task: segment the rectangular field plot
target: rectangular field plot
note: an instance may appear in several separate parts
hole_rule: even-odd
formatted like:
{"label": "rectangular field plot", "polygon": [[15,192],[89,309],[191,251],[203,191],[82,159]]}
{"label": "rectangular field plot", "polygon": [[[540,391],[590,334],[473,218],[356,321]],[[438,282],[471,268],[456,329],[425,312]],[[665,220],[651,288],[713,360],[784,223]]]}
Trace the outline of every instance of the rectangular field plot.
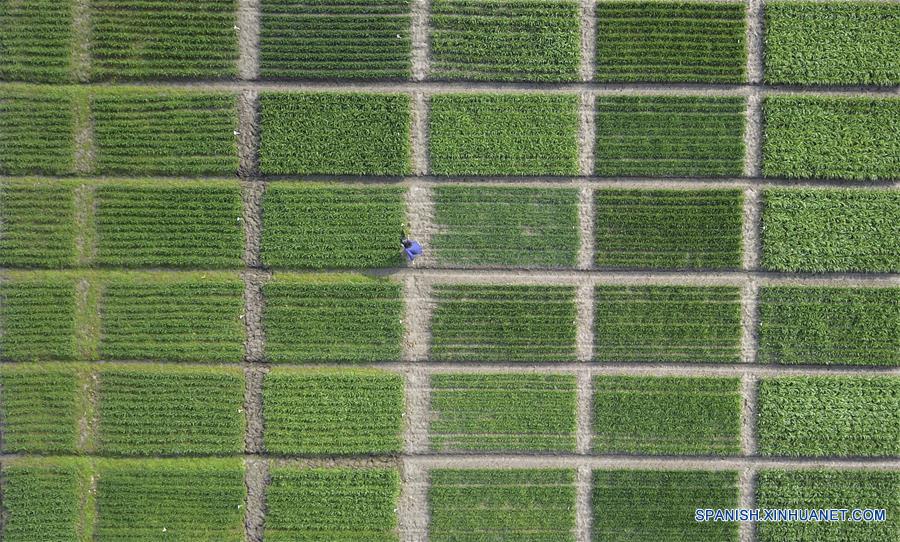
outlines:
{"label": "rectangular field plot", "polygon": [[5,364],[0,367],[0,417],[3,427],[2,453],[74,453],[77,447],[81,404],[80,383],[75,368],[70,367]]}
{"label": "rectangular field plot", "polygon": [[763,192],[762,221],[762,266],[767,270],[793,272],[900,272],[900,192],[885,190],[833,190],[769,189]]}
{"label": "rectangular field plot", "polygon": [[741,318],[740,291],[735,287],[641,286],[598,286],[595,291],[595,331],[594,360],[604,362],[688,362],[735,363],[740,360]]}
{"label": "rectangular field plot", "polygon": [[693,520],[696,508],[731,509],[738,506],[738,473],[733,471],[624,471],[594,471],[592,500],[593,518],[593,541],[627,540],[633,542],[687,541],[696,542],[738,542],[738,525],[734,523],[712,522],[697,523]]}
{"label": "rectangular field plot", "polygon": [[396,542],[398,521],[396,512],[400,491],[400,474],[394,469],[350,469],[346,468],[326,469],[321,468],[309,469],[290,467],[273,467],[270,472],[271,478],[266,497],[265,540],[269,542],[290,542],[302,540],[331,540],[345,542]]}
{"label": "rectangular field plot", "polygon": [[746,49],[746,7],[741,3],[631,1],[599,1],[596,6],[597,19],[596,80],[607,82],[666,82],[739,83],[745,81]]}
{"label": "rectangular field plot", "polygon": [[440,94],[431,97],[429,148],[432,174],[444,175],[578,175],[578,147],[577,140],[579,99],[576,95],[504,94]]}
{"label": "rectangular field plot", "polygon": [[580,56],[580,8],[578,2],[571,0],[524,0],[511,2],[506,0],[437,0],[431,4],[430,32],[431,76],[437,79],[515,81],[575,81],[579,78]]}
{"label": "rectangular field plot", "polygon": [[786,540],[797,542],[892,542],[900,539],[900,499],[900,473],[876,471],[845,471],[825,470],[803,471],[762,470],[758,475],[756,495],[758,507],[772,509],[839,509],[848,507],[847,503],[851,503],[850,508],[886,509],[886,522],[776,523],[761,523],[758,527],[758,538],[760,542],[780,542]]}
{"label": "rectangular field plot", "polygon": [[574,287],[563,286],[457,285],[435,285],[433,291],[436,307],[433,314],[430,359],[434,361],[515,362],[550,362],[574,361],[576,341]]}
{"label": "rectangular field plot", "polygon": [[72,89],[23,86],[13,85],[0,88],[0,174],[8,175],[35,174],[62,175],[72,173],[75,167],[75,153],[76,93]]}
{"label": "rectangular field plot", "polygon": [[84,507],[93,504],[89,489],[89,467],[86,460],[73,458],[38,459],[34,458],[5,459],[0,469],[0,480],[3,486],[3,522],[0,526],[0,534],[6,542],[69,541],[86,542],[92,540],[90,526],[84,523]]}
{"label": "rectangular field plot", "polygon": [[765,135],[762,146],[762,170],[765,177],[797,179],[889,180],[900,177],[900,140],[896,133],[896,127],[900,121],[900,98],[888,98],[805,96],[767,96],[763,102],[763,111]]}
{"label": "rectangular field plot", "polygon": [[275,280],[263,285],[263,293],[266,300],[263,317],[267,340],[265,357],[271,362],[330,362],[395,361],[400,359],[403,328],[401,321],[403,308],[400,283],[385,279],[373,279],[357,275],[278,275]]}
{"label": "rectangular field plot", "polygon": [[12,361],[65,360],[76,359],[79,355],[76,339],[76,282],[74,278],[48,273],[21,273],[0,284],[0,327],[4,331],[0,336],[0,359]]}
{"label": "rectangular field plot", "polygon": [[75,193],[77,185],[64,181],[18,181],[0,181],[0,222],[2,226],[0,233],[0,265],[10,267],[42,267],[57,268],[70,266],[76,263]]}
{"label": "rectangular field plot", "polygon": [[92,78],[97,80],[175,79],[236,77],[238,53],[235,0],[179,0],[175,2],[160,2],[156,0],[91,0],[92,43],[91,52]]}
{"label": "rectangular field plot", "polygon": [[760,454],[770,456],[855,457],[860,456],[900,456],[900,378],[890,377],[784,377],[762,380],[759,387],[757,430]]}
{"label": "rectangular field plot", "polygon": [[575,474],[573,470],[551,469],[439,469],[430,471],[430,488],[428,492],[429,523],[429,541],[434,542],[473,540],[574,542],[576,496],[575,491]]}
{"label": "rectangular field plot", "polygon": [[172,367],[101,365],[96,377],[99,400],[97,406],[98,430],[97,448],[101,453],[116,455],[189,455],[236,454],[243,451],[245,422],[243,411],[244,389],[243,372],[238,368]]}
{"label": "rectangular field plot", "polygon": [[600,176],[643,176],[683,177],[690,176],[709,177],[740,176],[743,170],[744,152],[743,136],[745,119],[745,99],[737,97],[650,96],[598,96],[596,116],[596,158],[595,173]]}
{"label": "rectangular field plot", "polygon": [[265,377],[263,388],[264,441],[267,452],[283,455],[370,454],[400,452],[404,405],[404,384],[401,376],[393,373],[369,370],[294,370],[277,368]]}
{"label": "rectangular field plot", "polygon": [[799,287],[762,287],[760,291],[759,308],[760,318],[759,341],[759,363],[805,364],[900,365],[900,288],[829,288]]}
{"label": "rectangular field plot", "polygon": [[261,0],[260,76],[267,78],[342,79],[406,79],[411,73],[411,39],[410,35],[411,13],[409,0],[364,0],[347,3],[341,0]]}
{"label": "rectangular field plot", "polygon": [[234,132],[237,128],[237,101],[235,96],[227,93],[194,92],[174,90],[132,89],[99,90],[90,98],[94,124],[94,143],[96,147],[96,173],[105,174],[119,173],[136,175],[149,174],[181,175],[232,174],[238,170],[238,151]]}
{"label": "rectangular field plot", "polygon": [[261,170],[267,175],[339,174],[400,176],[411,172],[410,151],[411,110],[409,96],[400,94],[334,93],[283,93],[265,92],[260,94],[260,120],[261,128],[259,156]]}
{"label": "rectangular field plot", "polygon": [[436,231],[431,242],[435,258],[440,264],[452,266],[524,267],[574,267],[579,249],[578,192],[572,189],[541,188],[537,189],[478,186],[439,186],[434,189]]}
{"label": "rectangular field plot", "polygon": [[738,190],[597,190],[595,194],[595,226],[596,266],[603,268],[626,269],[738,269],[742,263],[742,193]]}
{"label": "rectangular field plot", "polygon": [[268,186],[263,197],[263,221],[261,255],[264,265],[279,268],[360,268],[393,267],[402,264],[400,236],[406,222],[405,189],[398,187],[348,187],[337,185],[322,185],[275,183]]}
{"label": "rectangular field plot", "polygon": [[900,32],[900,6],[892,3],[848,2],[822,3],[779,1],[765,5],[765,80],[771,84],[818,85],[900,85],[900,58],[897,47],[897,36]]}
{"label": "rectangular field plot", "polygon": [[104,266],[147,267],[157,266],[172,267],[234,268],[242,266],[244,237],[242,225],[242,208],[241,191],[237,182],[215,181],[189,182],[141,181],[129,182],[100,183],[95,192],[96,211],[97,263]]}
{"label": "rectangular field plot", "polygon": [[0,51],[4,52],[0,60],[0,80],[27,81],[47,83],[58,83],[72,80],[73,49],[74,45],[73,24],[74,0],[21,0],[4,2],[0,7]]}
{"label": "rectangular field plot", "polygon": [[542,374],[438,374],[431,377],[431,422],[429,431],[431,448],[437,452],[471,451],[476,452],[574,452],[576,443],[576,400],[575,377],[571,375]]}
{"label": "rectangular field plot", "polygon": [[736,378],[704,378],[602,376],[594,378],[593,421],[595,435],[592,449],[599,453],[634,453],[654,455],[736,455],[740,453],[741,400],[740,393],[740,380]]}
{"label": "rectangular field plot", "polygon": [[246,492],[243,479],[243,467],[240,459],[148,459],[144,460],[102,460],[97,462],[97,519],[93,541],[101,542],[124,540],[145,541],[170,540],[198,542],[242,542],[244,538],[244,508]]}
{"label": "rectangular field plot", "polygon": [[113,360],[212,361],[241,361],[244,353],[243,343],[245,332],[241,316],[244,310],[243,295],[243,283],[236,274],[217,273],[175,274],[154,273],[118,275],[104,284],[101,302],[102,332],[100,343],[101,359]]}

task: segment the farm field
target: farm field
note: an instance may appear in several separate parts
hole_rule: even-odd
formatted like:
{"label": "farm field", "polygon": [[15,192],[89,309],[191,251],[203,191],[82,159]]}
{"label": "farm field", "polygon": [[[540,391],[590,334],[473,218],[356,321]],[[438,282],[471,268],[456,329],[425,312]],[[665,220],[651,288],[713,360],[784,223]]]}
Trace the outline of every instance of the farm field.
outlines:
{"label": "farm field", "polygon": [[[0,542],[897,542],[900,538],[900,211],[900,3],[877,0],[0,0]],[[885,521],[797,522],[695,521],[696,509],[737,508],[884,509]]]}

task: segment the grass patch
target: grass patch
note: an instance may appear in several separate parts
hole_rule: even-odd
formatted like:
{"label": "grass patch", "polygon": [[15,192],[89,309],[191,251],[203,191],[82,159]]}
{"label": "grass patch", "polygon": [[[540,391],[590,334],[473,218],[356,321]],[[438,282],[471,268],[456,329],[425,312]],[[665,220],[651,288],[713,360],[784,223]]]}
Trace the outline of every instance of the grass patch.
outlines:
{"label": "grass patch", "polygon": [[739,190],[612,190],[602,189],[595,192],[595,227],[596,265],[602,268],[631,269],[739,269],[742,263],[742,212],[743,196]]}
{"label": "grass patch", "polygon": [[18,0],[4,2],[0,8],[0,51],[5,52],[0,59],[0,80],[27,81],[46,83],[62,83],[72,80],[72,60],[75,38],[72,29],[74,6],[73,0]]}
{"label": "grass patch", "polygon": [[592,541],[625,540],[632,542],[683,541],[702,542],[738,541],[738,523],[710,522],[698,523],[693,520],[696,508],[732,509],[738,507],[738,473],[733,471],[648,471],[634,470],[606,471],[600,470],[593,473],[592,507],[593,513]]}
{"label": "grass patch", "polygon": [[886,365],[895,366],[900,365],[900,288],[850,288],[794,287],[761,287],[759,305],[760,319],[759,342],[759,359],[760,363],[807,364]]}
{"label": "grass patch", "polygon": [[429,518],[429,539],[433,542],[445,542],[465,540],[537,540],[549,542],[575,542],[575,471],[559,469],[437,469],[430,471],[430,488],[428,494]]}
{"label": "grass patch", "polygon": [[846,2],[825,3],[807,2],[780,2],[769,2],[765,9],[765,80],[771,84],[816,85],[900,85],[900,57],[897,53],[896,37],[900,31],[900,6],[888,3]]}
{"label": "grass patch", "polygon": [[888,98],[805,96],[786,96],[765,96],[763,107],[765,137],[762,150],[762,170],[765,177],[861,180],[888,180],[900,177],[900,139],[896,135],[896,127],[900,122],[900,98]]}
{"label": "grass patch", "polygon": [[645,82],[740,83],[746,81],[746,7],[740,3],[632,1],[599,1],[596,6],[597,25],[596,38],[596,71],[595,80],[607,82]]}
{"label": "grass patch", "polygon": [[339,174],[400,176],[411,172],[411,144],[410,140],[411,120],[410,97],[402,94],[318,93],[309,92],[289,93],[264,92],[260,96],[260,118],[261,128],[259,156],[262,172],[276,175]]}
{"label": "grass patch", "polygon": [[99,80],[179,79],[195,78],[201,79],[236,77],[238,56],[236,9],[235,0],[179,0],[175,2],[160,2],[156,0],[92,0],[90,13],[92,29],[91,55],[92,79]]}
{"label": "grass patch", "polygon": [[265,540],[269,542],[285,542],[301,540],[332,540],[344,542],[396,542],[398,521],[396,510],[400,492],[400,475],[395,469],[349,469],[345,468],[325,469],[307,469],[291,467],[273,467],[266,498]]}
{"label": "grass patch", "polygon": [[537,189],[479,186],[439,186],[434,189],[435,223],[436,232],[431,243],[437,261],[444,265],[459,266],[574,267],[579,249],[578,196],[577,190],[544,188]]}
{"label": "grass patch", "polygon": [[243,374],[239,368],[116,366],[103,365],[98,370],[97,377],[99,398],[98,409],[99,430],[98,445],[99,452],[115,455],[194,455],[235,454],[243,452],[245,421],[243,410],[244,385]]}
{"label": "grass patch", "polygon": [[30,364],[0,364],[0,418],[3,428],[2,452],[7,453],[75,453],[79,436],[79,398],[80,392],[75,368]]}
{"label": "grass patch", "polygon": [[507,374],[436,374],[431,377],[431,422],[429,430],[431,448],[437,452],[469,451],[510,452],[574,452],[576,443],[576,400],[575,377],[571,375]]}
{"label": "grass patch", "polygon": [[431,361],[521,362],[575,361],[576,322],[576,313],[574,300],[575,288],[567,286],[451,285],[436,285],[433,289],[435,307],[432,322]]}
{"label": "grass patch", "polygon": [[760,455],[771,456],[856,457],[882,456],[889,457],[900,455],[900,378],[888,377],[784,377],[761,380],[759,388],[757,429]]}
{"label": "grass patch", "polygon": [[740,176],[743,172],[744,150],[745,99],[740,97],[673,96],[598,96],[596,115],[596,156],[595,173],[600,176],[683,177],[691,176],[706,177]]}
{"label": "grass patch", "polygon": [[444,175],[578,175],[578,151],[579,101],[577,95],[503,94],[440,94],[431,97],[429,148],[432,174]]}
{"label": "grass patch", "polygon": [[886,509],[887,520],[882,523],[841,522],[825,523],[761,523],[757,528],[760,542],[776,542],[787,540],[798,542],[892,542],[900,538],[900,521],[896,518],[900,512],[900,500],[896,497],[900,491],[900,472],[867,471],[805,470],[792,471],[776,470],[763,470],[758,474],[756,495],[758,506],[771,509],[826,509],[857,508]]}
{"label": "grass patch", "polygon": [[762,267],[768,270],[794,272],[900,272],[900,192],[884,190],[869,191],[829,189],[768,189],[763,192],[762,221]]}
{"label": "grass patch", "polygon": [[267,187],[263,200],[263,223],[261,249],[262,260],[265,265],[280,268],[366,268],[398,266],[402,261],[400,236],[406,221],[405,189],[398,187],[350,187],[335,185],[320,185],[276,183]]}
{"label": "grass patch", "polygon": [[261,76],[271,78],[336,79],[408,79],[411,74],[411,3],[407,0],[371,0],[349,3],[338,0],[262,0],[261,5],[261,19],[259,59]]}
{"label": "grass patch", "polygon": [[665,455],[737,455],[741,452],[740,439],[741,413],[740,380],[735,378],[631,377],[625,376],[600,376],[594,378],[593,421],[595,435],[593,445],[597,453]]}
{"label": "grass patch", "polygon": [[265,377],[263,388],[263,408],[265,420],[265,445],[268,452],[282,455],[371,454],[400,452],[402,448],[401,436],[404,407],[404,384],[401,376],[393,373],[370,370],[297,370],[277,369]]}
{"label": "grass patch", "polygon": [[579,79],[580,57],[580,8],[578,2],[570,0],[525,0],[513,2],[505,0],[437,0],[431,4],[430,30],[431,76],[438,79],[464,80],[521,81],[574,81]]}
{"label": "grass patch", "polygon": [[75,226],[75,184],[63,181],[23,180],[0,181],[0,220],[2,227],[0,234],[0,265],[10,267],[32,267],[61,268],[76,264],[76,239],[78,233]]}
{"label": "grass patch", "polygon": [[65,175],[73,172],[75,165],[75,123],[76,96],[74,91],[68,88],[54,88],[18,85],[4,85],[0,90],[0,174],[9,175],[33,174]]}
{"label": "grass patch", "polygon": [[682,363],[686,362],[735,363],[740,361],[741,316],[740,291],[735,287],[643,286],[598,286],[595,291],[595,329],[594,360],[604,362],[661,362]]}
{"label": "grass patch", "polygon": [[266,301],[263,317],[267,339],[266,358],[274,362],[318,362],[395,361],[400,359],[403,332],[402,317],[403,303],[400,284],[387,279],[375,279],[351,275],[278,275],[275,280],[264,285],[263,290]]}
{"label": "grass patch", "polygon": [[94,122],[94,141],[96,148],[96,174],[136,174],[193,175],[234,174],[238,167],[238,153],[234,132],[237,128],[237,114],[236,97],[228,93],[146,89],[114,88],[96,92],[90,99]]}
{"label": "grass patch", "polygon": [[13,361],[69,360],[78,358],[75,335],[76,331],[76,287],[74,278],[50,273],[24,273],[12,277],[7,281],[0,283],[0,326],[4,332],[0,336],[0,359]]}

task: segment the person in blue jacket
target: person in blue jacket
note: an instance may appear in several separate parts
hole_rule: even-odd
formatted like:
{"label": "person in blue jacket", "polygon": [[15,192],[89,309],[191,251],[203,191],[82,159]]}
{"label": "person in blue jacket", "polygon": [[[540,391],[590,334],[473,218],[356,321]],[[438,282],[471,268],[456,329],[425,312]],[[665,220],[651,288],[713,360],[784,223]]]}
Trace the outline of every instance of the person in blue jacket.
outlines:
{"label": "person in blue jacket", "polygon": [[423,253],[423,249],[421,245],[416,241],[408,239],[404,232],[401,236],[401,243],[403,247],[403,251],[407,258],[409,262],[413,262],[415,258]]}

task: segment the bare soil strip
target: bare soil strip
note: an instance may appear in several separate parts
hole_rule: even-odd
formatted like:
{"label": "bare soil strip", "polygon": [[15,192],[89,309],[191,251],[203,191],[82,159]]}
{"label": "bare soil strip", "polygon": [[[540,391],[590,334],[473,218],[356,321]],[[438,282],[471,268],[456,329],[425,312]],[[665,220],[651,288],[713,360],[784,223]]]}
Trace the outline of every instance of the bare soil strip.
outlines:
{"label": "bare soil strip", "polygon": [[243,318],[246,329],[245,348],[245,362],[258,363],[264,361],[265,355],[265,334],[262,319],[264,300],[262,290],[263,280],[251,273],[245,272],[241,274],[244,281],[244,299],[245,305]]}
{"label": "bare soil strip", "polygon": [[436,266],[437,262],[432,251],[427,249],[437,228],[435,224],[435,215],[433,191],[431,186],[413,182],[406,191],[407,223],[409,237],[417,241],[426,248],[425,252],[412,263],[411,267],[431,267]]}
{"label": "bare soil strip", "polygon": [[404,297],[406,304],[404,323],[405,335],[404,339],[403,360],[409,362],[422,362],[427,360],[431,340],[430,323],[434,304],[431,300],[429,283],[419,277],[410,275],[404,278]]}
{"label": "bare soil strip", "polygon": [[592,472],[589,464],[578,464],[576,474],[576,542],[591,542],[592,513],[591,502]]}
{"label": "bare soil strip", "polygon": [[238,121],[237,134],[239,161],[239,176],[244,179],[259,177],[259,91],[251,89],[243,89],[238,96]]}
{"label": "bare soil strip", "polygon": [[77,82],[89,82],[91,74],[91,56],[90,52],[91,34],[90,0],[76,0],[72,7],[72,28],[73,36],[72,59],[72,77]]}
{"label": "bare soil strip", "polygon": [[237,29],[240,53],[238,64],[239,77],[244,80],[255,80],[259,78],[259,47],[260,25],[260,0],[238,0]]}
{"label": "bare soil strip", "polygon": [[247,491],[246,512],[244,517],[245,525],[245,542],[263,542],[266,503],[266,489],[269,483],[269,467],[267,461],[248,456],[244,461],[245,467],[245,483]]}
{"label": "bare soil strip", "polygon": [[422,92],[414,92],[412,103],[412,128],[411,132],[412,158],[412,168],[416,176],[423,176],[428,175],[430,168],[428,149],[429,130],[428,125],[430,103],[428,97]]}
{"label": "bare soil strip", "polygon": [[580,95],[580,106],[579,111],[580,119],[578,139],[579,155],[579,168],[581,175],[586,176],[592,175],[594,170],[594,150],[596,138],[595,115],[595,96],[590,92],[582,92]]}
{"label": "bare soil strip", "polygon": [[76,249],[76,261],[78,266],[86,267],[91,265],[97,254],[97,246],[95,222],[96,212],[96,185],[90,184],[82,184],[75,189],[75,217],[76,237],[75,241]]}
{"label": "bare soil strip", "polygon": [[98,406],[98,375],[88,367],[77,370],[78,400],[78,408],[79,416],[78,423],[79,431],[76,449],[83,454],[92,454],[95,450],[99,427]]}
{"label": "bare soil strip", "polygon": [[401,460],[400,456],[368,456],[362,457],[358,456],[352,457],[343,456],[325,457],[320,456],[314,457],[269,457],[256,455],[247,457],[262,461],[266,461],[269,466],[300,468],[401,468]]}
{"label": "bare soil strip", "polygon": [[449,468],[569,468],[573,469],[585,465],[593,469],[658,470],[711,470],[776,469],[794,470],[809,469],[848,469],[893,470],[900,469],[900,458],[774,458],[752,457],[689,457],[667,456],[617,456],[601,455],[588,457],[577,455],[516,455],[508,454],[486,455],[461,455],[426,455],[405,457],[405,461],[428,469]]}
{"label": "bare soil strip", "polygon": [[580,71],[581,81],[588,82],[593,80],[596,52],[596,30],[597,24],[596,13],[596,0],[581,0],[581,62]]}
{"label": "bare soil strip", "polygon": [[[592,421],[591,416],[593,391],[591,374],[589,370],[581,370],[576,373],[577,397],[577,418],[576,441],[576,453],[586,455],[590,455],[592,432],[591,425]],[[545,368],[546,372],[552,372],[552,366]]]}
{"label": "bare soil strip", "polygon": [[743,455],[752,457],[757,455],[757,442],[755,430],[757,423],[758,376],[753,374],[744,374],[741,378],[741,390],[742,406],[741,417],[742,421],[741,428],[741,446]]}
{"label": "bare soil strip", "polygon": [[[756,470],[752,467],[746,467],[740,471],[739,486],[739,505],[741,508],[752,509],[756,509],[756,500],[755,496],[756,488]],[[739,538],[740,542],[754,542],[756,538],[755,524],[751,522],[741,522],[739,526]]]}
{"label": "bare soil strip", "polygon": [[753,187],[744,189],[742,237],[743,244],[743,269],[749,271],[755,271],[759,269],[762,255],[761,224],[762,195],[760,189]]}
{"label": "bare soil strip", "polygon": [[750,178],[761,178],[763,128],[762,113],[762,99],[761,94],[758,89],[754,89],[749,95],[747,100],[746,121],[744,137],[745,150],[744,175]]}
{"label": "bare soil strip", "polygon": [[579,188],[579,206],[580,244],[578,256],[578,269],[587,270],[593,266],[594,254],[595,250],[594,246],[595,224],[594,201],[594,194],[593,187],[586,185],[581,185]]}
{"label": "bare soil strip", "polygon": [[405,424],[404,447],[405,453],[412,454],[427,453],[429,449],[429,440],[428,436],[430,411],[430,381],[428,373],[420,367],[412,366],[405,371]]}
{"label": "bare soil strip", "polygon": [[747,73],[750,84],[759,85],[763,83],[764,15],[764,8],[765,0],[748,0],[747,25],[747,46],[748,60]]}
{"label": "bare soil strip", "polygon": [[755,280],[751,280],[742,286],[741,295],[742,321],[741,352],[741,359],[743,363],[755,363],[757,359],[758,345],[759,316],[758,305],[758,296],[759,290],[758,285]]}
{"label": "bare soil strip", "polygon": [[244,405],[244,412],[246,417],[245,450],[246,454],[264,454],[264,422],[262,392],[263,380],[268,371],[267,367],[256,364],[244,365],[245,388]]}
{"label": "bare soil strip", "polygon": [[421,542],[427,539],[427,534],[429,519],[427,496],[429,482],[427,469],[415,464],[404,457],[400,465],[402,484],[398,510],[400,542]]}
{"label": "bare soil strip", "polygon": [[[427,78],[430,72],[430,39],[429,34],[430,4],[430,0],[413,0],[412,5],[412,26],[411,30],[412,52],[412,78],[416,81],[421,81]],[[388,85],[393,88],[396,85]]]}
{"label": "bare soil strip", "polygon": [[86,278],[81,278],[76,283],[75,332],[76,349],[81,359],[90,360],[96,359],[99,354],[99,346],[101,335],[101,324],[100,305],[101,287],[96,280],[90,280]]}
{"label": "bare soil strip", "polygon": [[594,332],[594,286],[591,280],[583,280],[578,283],[576,293],[576,308],[577,312],[576,321],[576,359],[582,362],[586,362],[591,360],[593,356]]}
{"label": "bare soil strip", "polygon": [[90,99],[87,92],[78,92],[75,97],[73,113],[74,121],[74,170],[76,174],[83,175],[89,174],[93,171],[95,158],[94,131],[94,124],[90,106]]}
{"label": "bare soil strip", "polygon": [[252,268],[261,268],[261,257],[260,252],[262,232],[262,201],[266,187],[262,181],[241,181],[241,190],[243,206],[242,220],[245,239],[245,250],[243,258],[245,266]]}

